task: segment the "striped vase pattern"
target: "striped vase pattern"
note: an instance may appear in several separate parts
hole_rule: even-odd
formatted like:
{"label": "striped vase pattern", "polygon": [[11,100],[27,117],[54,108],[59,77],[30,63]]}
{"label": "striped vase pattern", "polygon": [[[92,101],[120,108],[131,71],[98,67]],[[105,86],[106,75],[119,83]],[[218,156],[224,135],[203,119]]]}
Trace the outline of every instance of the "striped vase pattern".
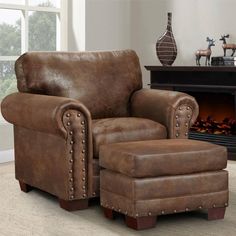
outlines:
{"label": "striped vase pattern", "polygon": [[172,31],[172,13],[168,13],[168,21],[167,28],[165,32],[158,40],[156,44],[156,50],[157,56],[163,66],[168,66],[172,65],[175,60],[177,56],[177,48],[176,44]]}

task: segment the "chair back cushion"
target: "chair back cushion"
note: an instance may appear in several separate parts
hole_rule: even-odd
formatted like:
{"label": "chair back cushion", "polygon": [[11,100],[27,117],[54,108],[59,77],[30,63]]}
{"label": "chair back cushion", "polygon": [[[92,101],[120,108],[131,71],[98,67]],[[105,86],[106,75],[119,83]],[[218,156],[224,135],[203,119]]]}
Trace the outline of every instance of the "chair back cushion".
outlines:
{"label": "chair back cushion", "polygon": [[18,88],[20,92],[32,93],[56,96],[61,96],[80,100],[90,111],[93,118],[124,117],[130,115],[130,97],[136,91],[142,88],[142,80],[139,60],[135,52],[131,50],[124,50],[120,51],[88,52],[29,52],[24,54],[16,61],[15,68],[17,79]]}

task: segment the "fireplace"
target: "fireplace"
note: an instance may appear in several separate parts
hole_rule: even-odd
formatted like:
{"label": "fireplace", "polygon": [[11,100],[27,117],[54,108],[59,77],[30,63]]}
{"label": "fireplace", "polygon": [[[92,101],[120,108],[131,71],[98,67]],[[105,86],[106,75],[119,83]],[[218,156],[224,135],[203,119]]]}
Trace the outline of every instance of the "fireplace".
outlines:
{"label": "fireplace", "polygon": [[169,67],[157,66],[146,66],[146,69],[150,70],[151,74],[151,81],[150,86],[154,89],[164,89],[185,92],[195,97],[199,105],[200,110],[198,119],[193,126],[189,134],[189,138],[199,140],[207,141],[226,146],[229,152],[229,158],[236,160],[236,67],[204,67],[206,66],[198,67],[194,66],[182,67],[173,66]]}
{"label": "fireplace", "polygon": [[235,112],[234,99],[234,95],[221,93],[222,94],[214,93],[208,93],[204,92],[202,93],[196,92],[198,93],[188,93],[195,97],[198,102],[199,106],[199,115],[197,120],[191,129],[192,131],[209,134],[228,135],[236,135],[236,127]]}
{"label": "fireplace", "polygon": [[236,159],[236,135],[235,102],[235,98],[234,94],[227,93],[223,93],[189,92],[189,94],[195,97],[199,105],[199,115],[196,122],[192,127],[189,137],[192,139],[208,141],[218,144],[223,145],[227,147],[230,154],[230,159]]}

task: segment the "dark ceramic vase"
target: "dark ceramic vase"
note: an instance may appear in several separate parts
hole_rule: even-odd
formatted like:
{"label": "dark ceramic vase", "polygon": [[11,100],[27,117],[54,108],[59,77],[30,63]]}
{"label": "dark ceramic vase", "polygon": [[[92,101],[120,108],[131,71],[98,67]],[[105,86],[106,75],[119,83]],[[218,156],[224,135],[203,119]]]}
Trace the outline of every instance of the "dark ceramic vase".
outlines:
{"label": "dark ceramic vase", "polygon": [[176,58],[177,54],[177,48],[176,44],[172,31],[172,13],[168,13],[168,21],[167,28],[165,32],[158,40],[156,44],[156,50],[157,56],[163,66],[168,66],[172,65]]}

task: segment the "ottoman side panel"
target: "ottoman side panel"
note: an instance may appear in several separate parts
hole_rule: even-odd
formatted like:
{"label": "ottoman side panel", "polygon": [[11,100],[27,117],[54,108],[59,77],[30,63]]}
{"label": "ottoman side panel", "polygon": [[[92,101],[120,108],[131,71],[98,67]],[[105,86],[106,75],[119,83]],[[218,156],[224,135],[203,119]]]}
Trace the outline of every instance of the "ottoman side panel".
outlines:
{"label": "ottoman side panel", "polygon": [[111,192],[130,199],[135,199],[134,179],[124,175],[108,170],[104,169],[100,171],[100,190],[105,190],[109,192]]}
{"label": "ottoman side panel", "polygon": [[101,205],[104,207],[123,213],[123,214],[131,216],[136,217],[137,212],[136,207],[136,202],[131,199],[128,198],[118,194],[110,192],[106,190],[101,189],[100,191],[101,201]]}
{"label": "ottoman side panel", "polygon": [[205,172],[187,175],[170,176],[153,178],[133,179],[135,182],[134,190],[135,188],[135,198],[138,200],[152,199],[159,198],[165,198],[183,196],[198,194],[202,194],[214,192],[218,192],[228,190],[228,172],[224,170],[220,171]]}

